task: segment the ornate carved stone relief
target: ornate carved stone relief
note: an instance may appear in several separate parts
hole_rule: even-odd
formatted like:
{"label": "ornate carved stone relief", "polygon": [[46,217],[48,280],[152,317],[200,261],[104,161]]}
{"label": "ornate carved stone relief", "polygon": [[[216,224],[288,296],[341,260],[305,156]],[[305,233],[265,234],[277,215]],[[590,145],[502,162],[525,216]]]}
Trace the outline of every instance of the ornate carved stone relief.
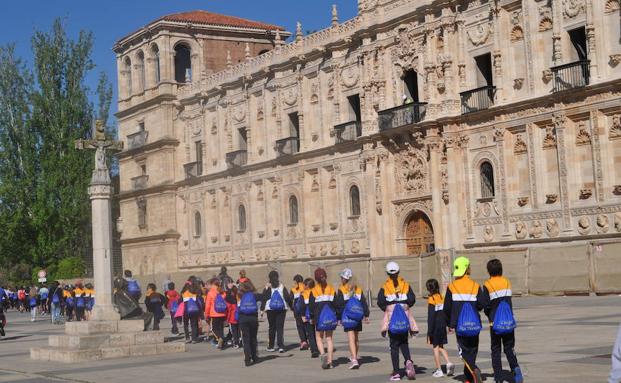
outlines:
{"label": "ornate carved stone relief", "polygon": [[603,234],[608,232],[610,228],[608,216],[604,215],[605,214],[601,214],[597,216],[596,221],[596,228],[597,232]]}
{"label": "ornate carved stone relief", "polygon": [[537,239],[542,237],[544,232],[543,226],[541,222],[542,221],[537,220],[532,223],[531,228],[529,232],[530,237],[533,238]]}
{"label": "ornate carved stone relief", "polygon": [[582,121],[580,123],[579,121],[577,128],[576,141],[576,145],[583,145],[590,144],[591,142],[591,135],[587,126],[587,122]]}
{"label": "ornate carved stone relief", "polygon": [[543,141],[543,149],[550,149],[555,148],[557,143],[556,140],[555,128],[553,126],[549,126],[545,128],[545,135]]}
{"label": "ornate carved stone relief", "polygon": [[522,134],[516,134],[515,137],[514,150],[514,154],[523,154],[527,153],[527,145],[522,136]]}
{"label": "ornate carved stone relief", "polygon": [[578,232],[583,235],[588,235],[591,230],[591,221],[589,217],[581,217],[578,221]]}
{"label": "ornate carved stone relief", "polygon": [[551,218],[546,220],[546,231],[549,237],[552,238],[558,237],[560,233],[560,228],[558,223],[555,219]]}
{"label": "ornate carved stone relief", "polygon": [[612,119],[611,124],[609,130],[609,139],[616,139],[621,138],[621,115],[616,115],[612,117]]}
{"label": "ornate carved stone relief", "polygon": [[493,27],[492,23],[481,23],[471,29],[467,31],[467,35],[470,41],[474,46],[478,46],[482,45],[486,43],[489,37],[493,32]]}
{"label": "ornate carved stone relief", "polygon": [[563,0],[563,12],[565,18],[573,18],[584,12],[585,8],[585,0]]}
{"label": "ornate carved stone relief", "polygon": [[341,76],[342,84],[347,88],[353,87],[358,83],[360,76],[359,68],[355,65],[351,65],[344,68],[341,72]]}
{"label": "ornate carved stone relief", "polygon": [[552,11],[550,7],[548,6],[540,6],[539,9],[539,23],[538,30],[541,32],[547,31],[551,29],[552,29],[553,24],[552,17]]}
{"label": "ornate carved stone relief", "polygon": [[408,150],[404,150],[395,155],[395,164],[397,168],[397,181],[399,189],[402,193],[413,194],[422,194],[427,191],[428,169],[426,158],[426,155],[423,150],[417,149],[409,145]]}
{"label": "ornate carved stone relief", "polygon": [[608,13],[612,13],[620,10],[621,6],[621,1],[619,0],[607,0],[606,3],[605,8],[605,12]]}
{"label": "ornate carved stone relief", "polygon": [[488,225],[484,227],[483,237],[485,242],[492,242],[494,239],[495,232],[493,226],[489,225]]}
{"label": "ornate carved stone relief", "polygon": [[528,230],[526,224],[522,221],[521,220],[515,223],[515,236],[517,240],[525,239],[528,235]]}
{"label": "ornate carved stone relief", "polygon": [[616,231],[621,233],[621,212],[617,212],[614,216],[614,227]]}

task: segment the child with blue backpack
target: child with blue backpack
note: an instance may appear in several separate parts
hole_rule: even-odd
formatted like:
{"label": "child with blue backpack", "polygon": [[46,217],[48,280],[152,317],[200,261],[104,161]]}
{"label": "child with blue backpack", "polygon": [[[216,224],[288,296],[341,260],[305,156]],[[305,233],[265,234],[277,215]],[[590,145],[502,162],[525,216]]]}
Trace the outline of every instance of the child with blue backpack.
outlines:
{"label": "child with blue backpack", "polygon": [[440,292],[439,282],[435,279],[430,279],[425,283],[429,294],[428,301],[428,320],[427,343],[433,347],[434,359],[436,366],[436,371],[431,375],[434,377],[443,377],[444,374],[441,368],[441,361],[440,357],[442,356],[446,362],[447,377],[454,375],[454,365],[449,360],[448,353],[443,346],[447,344],[446,318],[443,311],[444,303],[444,299]]}
{"label": "child with blue backpack", "polygon": [[292,305],[292,301],[289,292],[279,280],[279,275],[277,271],[273,270],[268,275],[269,282],[263,292],[262,306],[261,308],[262,312],[266,312],[269,326],[268,333],[268,344],[267,351],[272,352],[276,351],[274,343],[277,343],[279,353],[285,353],[284,336],[284,325],[288,308]]}
{"label": "child with blue backpack", "polygon": [[366,299],[362,290],[353,280],[353,273],[351,269],[346,268],[340,273],[341,285],[338,290],[335,302],[340,320],[348,337],[349,348],[351,353],[349,369],[357,369],[360,367],[359,358],[359,334],[362,330],[362,322],[369,323],[369,309]]}
{"label": "child with blue backpack", "polygon": [[244,353],[244,361],[246,368],[258,362],[257,338],[258,328],[259,327],[257,301],[261,299],[262,295],[256,293],[256,290],[250,279],[240,283],[237,293],[237,314],[237,320],[242,336],[242,341]]}
{"label": "child with blue backpack", "polygon": [[202,306],[198,298],[199,292],[198,293],[199,288],[195,277],[190,277],[186,282],[180,293],[183,301],[183,319],[184,331],[186,343],[192,343],[194,344],[198,342],[199,328],[199,319]]}
{"label": "child with blue backpack", "polygon": [[153,331],[159,331],[160,327],[159,325],[161,320],[165,317],[164,308],[167,302],[166,298],[161,294],[156,291],[156,285],[152,283],[147,285],[147,290],[144,302],[148,312],[152,313],[154,317],[153,326]]}
{"label": "child with blue backpack", "polygon": [[140,299],[142,294],[141,289],[139,282],[135,279],[133,278],[132,273],[130,270],[125,270],[124,273],[124,278],[127,282],[127,291],[130,296],[136,300],[138,303]]}
{"label": "child with blue backpack", "polygon": [[443,311],[447,319],[449,333],[455,332],[460,355],[464,362],[464,374],[468,383],[482,383],[481,371],[476,364],[479,342],[479,335],[482,328],[479,313],[487,304],[481,288],[479,284],[470,278],[470,260],[465,257],[458,257],[454,262],[454,268],[453,275],[455,279],[448,287],[445,298]]}
{"label": "child with blue backpack", "polygon": [[226,296],[224,290],[221,286],[221,281],[217,278],[213,278],[210,283],[212,287],[207,294],[205,301],[205,318],[210,324],[211,329],[217,341],[217,348],[222,351],[225,347],[224,338],[224,327],[226,320],[227,308],[226,299],[225,301]]}
{"label": "child with blue backpack", "polygon": [[492,259],[487,264],[487,270],[490,277],[484,284],[483,290],[483,294],[487,303],[484,311],[490,322],[491,350],[491,356],[495,382],[502,382],[502,366],[501,351],[504,347],[504,352],[514,377],[515,383],[522,383],[524,379],[514,350],[515,342],[515,336],[514,331],[516,324],[513,313],[512,304],[512,295],[511,284],[509,280],[503,276],[503,269],[501,261],[497,259]]}
{"label": "child with blue backpack", "polygon": [[[303,297],[303,293],[306,288],[304,284],[304,278],[298,274],[293,277],[294,286],[291,289],[291,296],[293,300],[292,309],[296,323],[296,327],[300,341],[300,351],[308,350],[309,346],[308,340],[309,336],[306,331],[306,327],[303,319],[304,313],[301,311],[304,304]],[[314,336],[314,331],[312,335]]]}
{"label": "child with blue backpack", "polygon": [[400,371],[399,354],[401,353],[405,360],[405,374],[408,379],[415,379],[415,368],[410,354],[408,336],[414,336],[419,332],[416,323],[411,315],[410,308],[414,305],[416,300],[415,295],[409,284],[404,278],[400,277],[400,266],[395,262],[389,262],[386,266],[386,270],[388,278],[378,293],[377,303],[379,308],[385,313],[381,330],[382,337],[389,336],[391,357],[393,371],[390,376],[389,381],[400,381],[402,378]]}
{"label": "child with blue backpack", "polygon": [[178,326],[180,318],[175,317],[179,308],[179,304],[182,302],[181,297],[174,287],[176,287],[174,282],[169,282],[167,290],[165,294],[167,301],[167,308],[170,313],[172,323],[171,334],[175,335],[179,334]]}
{"label": "child with blue backpack", "polygon": [[[327,274],[324,269],[319,268],[315,270],[314,276],[316,281],[316,285],[311,291],[308,304],[310,308],[311,319],[315,326],[315,330],[316,342],[320,353],[321,365],[323,369],[332,369],[333,355],[334,350],[333,341],[333,331],[336,329],[338,322],[335,304],[336,295],[336,291],[331,285],[327,283]],[[324,349],[324,339],[326,344]]]}
{"label": "child with blue backpack", "polygon": [[315,337],[316,330],[314,322],[311,319],[312,317],[309,305],[311,293],[315,286],[315,281],[311,278],[306,278],[304,282],[305,289],[302,291],[301,296],[302,301],[300,302],[301,306],[299,310],[300,310],[301,314],[301,318],[304,324],[306,333],[307,335],[311,353],[311,358],[318,358],[320,354],[317,344],[316,335]]}

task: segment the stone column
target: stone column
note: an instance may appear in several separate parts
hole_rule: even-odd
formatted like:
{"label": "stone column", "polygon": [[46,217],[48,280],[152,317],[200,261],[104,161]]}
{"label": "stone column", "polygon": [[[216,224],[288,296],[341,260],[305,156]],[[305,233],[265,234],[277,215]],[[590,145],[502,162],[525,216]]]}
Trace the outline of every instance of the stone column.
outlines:
{"label": "stone column", "polygon": [[93,308],[93,319],[97,321],[102,321],[119,320],[120,316],[115,310],[112,304],[112,251],[111,212],[110,201],[112,194],[112,188],[110,184],[92,182],[88,190],[91,201],[92,209],[92,230],[93,252],[94,282],[96,293],[96,304]]}
{"label": "stone column", "polygon": [[561,0],[552,0],[552,7],[553,29],[553,59],[554,65],[562,65],[562,43],[561,38],[563,18],[562,11],[562,5]]}
{"label": "stone column", "polygon": [[443,192],[442,187],[440,158],[442,154],[442,141],[437,133],[437,129],[431,129],[429,134],[426,138],[426,142],[430,152],[430,176],[432,196],[432,205],[433,209],[432,213],[433,217],[434,232],[436,248],[441,249],[447,249],[448,247],[445,238],[444,231],[442,230],[443,224],[442,216]]}

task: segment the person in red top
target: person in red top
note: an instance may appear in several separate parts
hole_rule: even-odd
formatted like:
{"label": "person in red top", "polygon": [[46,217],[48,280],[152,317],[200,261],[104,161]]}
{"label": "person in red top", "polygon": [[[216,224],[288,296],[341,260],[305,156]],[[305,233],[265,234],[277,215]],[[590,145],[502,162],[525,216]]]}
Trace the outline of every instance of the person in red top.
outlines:
{"label": "person in red top", "polygon": [[[226,307],[225,294],[221,286],[219,279],[215,278],[210,282],[212,286],[205,299],[205,319],[209,322],[214,335],[217,341],[217,346],[220,350],[224,349],[224,326],[226,319]],[[217,310],[218,296],[220,296],[225,305],[225,309],[221,312],[221,310]]]}
{"label": "person in red top", "polygon": [[232,336],[231,344],[233,348],[238,349],[240,346],[240,331],[238,318],[237,316],[238,304],[237,300],[238,290],[237,286],[231,283],[228,287],[226,294],[227,310],[227,317],[226,321],[230,327],[230,336]]}
{"label": "person in red top", "polygon": [[181,318],[175,318],[175,315],[179,306],[179,304],[182,300],[178,292],[176,291],[174,282],[169,282],[167,290],[165,294],[167,299],[167,308],[170,313],[172,322],[172,326],[171,333],[176,336],[179,332],[178,325],[180,322]]}

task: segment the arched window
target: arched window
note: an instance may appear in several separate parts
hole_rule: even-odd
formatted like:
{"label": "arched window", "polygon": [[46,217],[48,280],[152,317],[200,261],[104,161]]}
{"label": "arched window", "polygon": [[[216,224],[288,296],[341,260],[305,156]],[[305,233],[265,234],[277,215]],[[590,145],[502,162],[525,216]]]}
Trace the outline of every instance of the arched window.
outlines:
{"label": "arched window", "polygon": [[480,167],[481,189],[481,198],[491,198],[495,196],[494,183],[494,173],[493,166],[487,161],[482,163]]}
{"label": "arched window", "polygon": [[238,210],[239,232],[245,232],[246,230],[246,211],[244,205],[239,205]]}
{"label": "arched window", "polygon": [[182,83],[191,82],[192,77],[191,58],[191,50],[187,45],[183,44],[178,44],[175,48],[175,55],[174,59],[175,65],[175,81],[178,83]]}
{"label": "arched window", "polygon": [[299,221],[299,216],[298,201],[296,197],[292,195],[289,199],[289,211],[290,215],[289,220],[291,225],[297,225]]}
{"label": "arched window", "polygon": [[359,188],[355,185],[350,188],[349,196],[350,194],[350,205],[351,211],[350,209],[351,216],[360,216],[361,212],[360,205],[360,195]]}
{"label": "arched window", "polygon": [[138,84],[137,91],[142,93],[145,89],[146,82],[145,67],[145,60],[144,53],[140,50],[137,54],[137,60],[138,80]]}
{"label": "arched window", "polygon": [[132,85],[132,78],[131,63],[131,59],[127,56],[124,61],[123,70],[123,74],[125,77],[125,84],[127,98],[131,96],[133,92]]}
{"label": "arched window", "polygon": [[202,234],[202,222],[201,215],[199,212],[195,212],[194,217],[194,233],[195,237],[200,237]]}
{"label": "arched window", "polygon": [[155,85],[159,84],[161,80],[160,54],[158,46],[154,44],[151,49],[151,53],[153,62],[153,69],[154,79]]}

